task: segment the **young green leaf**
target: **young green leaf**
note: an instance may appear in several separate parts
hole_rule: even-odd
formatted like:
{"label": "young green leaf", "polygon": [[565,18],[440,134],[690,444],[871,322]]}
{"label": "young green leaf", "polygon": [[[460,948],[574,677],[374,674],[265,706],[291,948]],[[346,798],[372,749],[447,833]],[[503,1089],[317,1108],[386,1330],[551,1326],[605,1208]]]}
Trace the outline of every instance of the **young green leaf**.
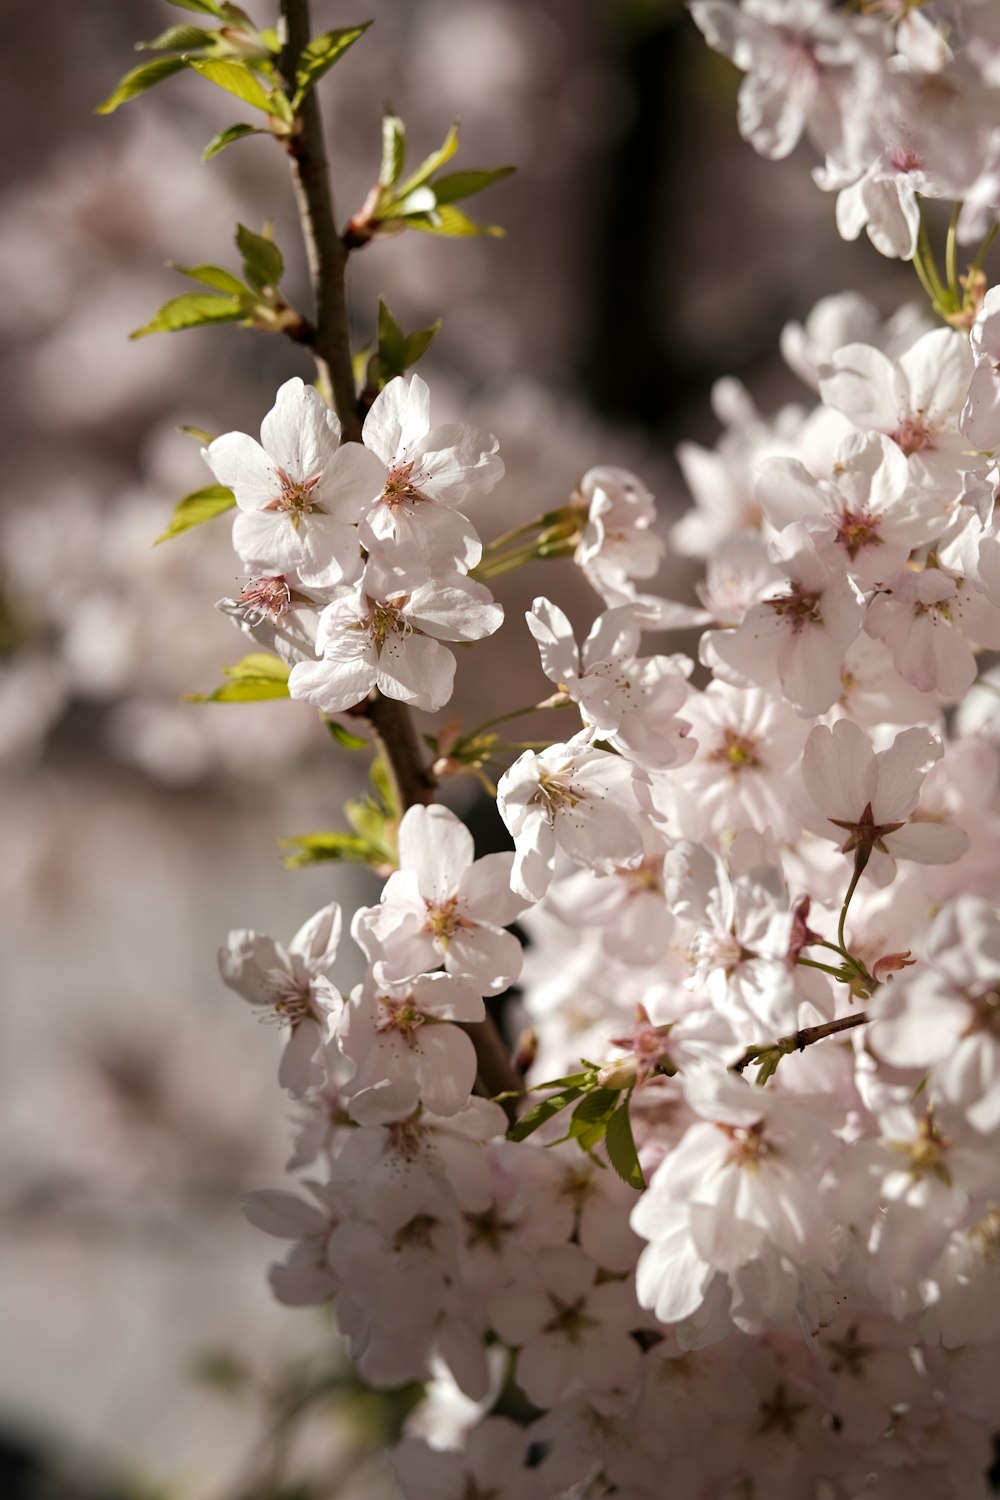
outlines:
{"label": "young green leaf", "polygon": [[131,332],[128,337],[134,340],[154,333],[178,331],[207,324],[238,321],[247,316],[243,301],[235,297],[205,293],[191,293],[169,300],[149,323]]}
{"label": "young green leaf", "polygon": [[322,832],[315,834],[279,839],[277,844],[297,851],[284,857],[283,862],[288,868],[296,868],[329,861],[343,861],[373,865],[377,870],[383,867],[378,852],[363,837],[337,832]]}
{"label": "young green leaf", "polygon": [[246,64],[215,58],[190,59],[188,65],[208,80],[254,107],[266,113],[272,113],[272,103],[260,82]]}
{"label": "young green leaf", "polygon": [[378,385],[383,385],[396,376],[402,374],[420,358],[441,328],[441,319],[437,320],[431,327],[405,334],[394,318],[384,299],[380,298],[378,316],[377,375]]}
{"label": "young green leaf", "polygon": [[284,263],[282,253],[271,238],[253,232],[241,223],[237,228],[235,242],[243,260],[243,268],[249,282],[258,292],[267,288],[276,288],[284,271]]}
{"label": "young green leaf", "polygon": [[433,187],[438,205],[448,204],[474,195],[510,175],[517,169],[512,166],[502,166],[493,169],[457,171],[435,179]]}
{"label": "young green leaf", "polygon": [[409,214],[406,218],[407,227],[428,233],[449,237],[465,237],[485,235],[496,237],[504,237],[505,231],[501,226],[480,224],[473,221],[452,205],[448,204],[436,208],[433,212]]}
{"label": "young green leaf", "polygon": [[335,719],[325,719],[327,729],[332,739],[342,748],[350,750],[356,750],[368,748],[370,742],[363,737],[353,734]]}
{"label": "young green leaf", "polygon": [[454,121],[450,128],[441,147],[436,151],[431,153],[405,181],[399,185],[393,195],[394,201],[401,200],[427,182],[430,177],[454,155],[458,147],[459,131],[458,121]]}
{"label": "young green leaf", "polygon": [[202,154],[202,160],[207,162],[231,144],[238,140],[251,135],[268,133],[261,129],[242,122],[226,128],[215,135],[205,148]]}
{"label": "young green leaf", "polygon": [[233,665],[222,668],[227,681],[210,694],[187,694],[186,699],[193,702],[250,702],[289,697],[288,680],[290,669],[287,663],[268,653],[252,653]]}
{"label": "young green leaf", "polygon": [[215,33],[203,29],[193,24],[179,24],[168,28],[152,40],[136,43],[136,50],[169,51],[186,52],[212,45],[215,41]]}
{"label": "young green leaf", "polygon": [[384,114],[382,121],[382,154],[378,181],[383,187],[390,188],[394,187],[402,173],[405,162],[405,127],[402,119],[390,111]]}
{"label": "young green leaf", "polygon": [[640,1192],[646,1186],[636,1149],[629,1114],[630,1094],[608,1120],[605,1135],[605,1148],[610,1164],[619,1176],[631,1187]]}
{"label": "young green leaf", "polygon": [[297,110],[306,95],[320,78],[324,75],[368,28],[373,23],[369,21],[358,25],[332,30],[311,40],[301,52],[296,69],[296,91],[292,103]]}
{"label": "young green leaf", "polygon": [[507,1138],[516,1142],[526,1139],[550,1119],[567,1107],[585,1092],[585,1085],[575,1085],[567,1088],[541,1101],[525,1113],[507,1132]]}
{"label": "young green leaf", "polygon": [[103,115],[111,114],[119,107],[188,65],[182,57],[164,57],[142,64],[126,74],[109,97],[96,107],[96,113]]}
{"label": "young green leaf", "polygon": [[591,1152],[604,1136],[608,1121],[614,1110],[620,1093],[618,1089],[598,1088],[586,1095],[574,1109],[567,1137],[578,1141],[583,1150]]}
{"label": "young green leaf", "polygon": [[169,2],[177,7],[196,12],[211,15],[219,19],[224,19],[223,7],[215,0],[169,0]]}
{"label": "young green leaf", "polygon": [[170,539],[221,514],[235,506],[235,499],[231,490],[222,485],[211,485],[189,494],[177,503],[167,529],[155,539],[154,546]]}
{"label": "young green leaf", "polygon": [[232,274],[223,268],[211,265],[185,266],[176,263],[172,268],[179,273],[221,292],[238,297],[247,297],[252,304],[253,299],[251,289]]}

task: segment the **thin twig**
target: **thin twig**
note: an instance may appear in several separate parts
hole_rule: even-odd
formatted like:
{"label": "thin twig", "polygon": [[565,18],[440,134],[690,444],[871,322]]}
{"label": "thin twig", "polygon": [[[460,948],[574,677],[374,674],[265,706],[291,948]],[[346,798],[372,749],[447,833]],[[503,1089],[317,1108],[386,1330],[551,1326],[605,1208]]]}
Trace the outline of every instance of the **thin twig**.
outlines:
{"label": "thin twig", "polygon": [[776,1051],[788,1054],[794,1051],[801,1051],[811,1044],[869,1022],[869,1014],[864,1010],[829,1022],[815,1025],[778,1038],[773,1042],[749,1048],[731,1067],[732,1071],[741,1072],[764,1054]]}
{"label": "thin twig", "polygon": [[[321,382],[340,419],[344,440],[361,440],[361,426],[350,351],[345,282],[347,250],[337,230],[318,99],[314,88],[302,100],[290,135],[283,142],[289,155],[309,266],[315,304],[315,330],[311,343]],[[294,95],[296,67],[301,53],[310,38],[309,0],[279,0],[285,28],[285,43],[278,65],[288,93]]]}

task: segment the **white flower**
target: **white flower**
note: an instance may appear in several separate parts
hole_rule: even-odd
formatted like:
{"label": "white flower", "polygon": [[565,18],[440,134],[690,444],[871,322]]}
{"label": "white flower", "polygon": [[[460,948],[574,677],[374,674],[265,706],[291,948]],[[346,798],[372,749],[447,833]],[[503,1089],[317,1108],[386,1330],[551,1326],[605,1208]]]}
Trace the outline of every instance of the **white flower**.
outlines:
{"label": "white flower", "polygon": [[366,502],[378,491],[383,474],[377,459],[358,443],[340,444],[340,422],[316,390],[295,376],[278,390],[275,405],[261,423],[261,444],[244,433],[231,432],[214,440],[202,453],[219,482],[232,488],[240,512],[233,525],[233,546],[242,559],[260,573],[284,573],[290,569],[331,579],[356,577],[361,566],[355,524]]}
{"label": "white flower", "polygon": [[638,477],[626,469],[610,466],[602,466],[588,470],[580,482],[579,495],[588,507],[588,519],[573,558],[608,604],[617,605],[631,594],[631,579],[652,577],[657,573],[664,548],[663,542],[653,529],[656,513],[654,499]]}
{"label": "white flower", "polygon": [[482,999],[472,982],[433,972],[394,982],[370,977],[353,992],[343,1011],[338,1029],[342,1050],[356,1065],[351,1090],[355,1093],[386,1083],[414,1082],[427,1109],[440,1116],[452,1115],[466,1107],[476,1076],[476,1058],[472,1041],[451,1021],[480,1022],[486,1017]]}
{"label": "white flower", "polygon": [[425,711],[436,711],[450,699],[456,659],[439,641],[473,641],[492,634],[502,624],[503,612],[484,586],[455,571],[433,577],[413,554],[399,553],[391,570],[379,557],[370,557],[359,584],[342,588],[320,616],[316,643],[320,661],[298,661],[289,677],[290,696],[307,700],[327,712],[342,712],[364,700],[373,688]]}
{"label": "white flower", "polygon": [[841,670],[846,650],[860,632],[864,606],[858,588],[841,568],[831,569],[819,556],[813,541],[802,524],[787,527],[769,548],[770,559],[785,572],[789,583],[749,610],[736,631],[711,632],[702,642],[703,659],[715,667],[719,663],[737,676],[739,686],[750,682],[766,687],[777,679],[786,698],[804,715],[812,717],[829,709],[841,693]]}
{"label": "white flower", "polygon": [[[958,701],[971,686],[978,672],[974,646],[1000,648],[1000,609],[964,573],[944,565],[947,553],[940,554],[937,566],[917,570],[905,568],[886,579],[884,588],[869,603],[865,620],[866,633],[884,642],[892,652],[894,665],[904,680],[923,692],[937,692],[946,701]],[[979,528],[974,517],[969,526]]]}
{"label": "white flower", "polygon": [[330,1035],[332,1008],[340,997],[326,976],[336,957],[341,928],[341,909],[333,902],[312,916],[299,930],[286,948],[271,938],[249,930],[233,930],[217,957],[223,982],[252,1005],[270,1009],[275,1020],[290,1026],[291,1032],[279,1069],[278,1082],[298,1096],[325,1079],[325,1071],[316,1061]]}
{"label": "white flower", "polygon": [[463,424],[453,423],[430,427],[430,390],[417,373],[407,379],[400,375],[389,381],[373,403],[364,423],[363,442],[384,466],[362,521],[362,538],[367,546],[393,541],[421,552],[435,568],[448,567],[468,570],[479,561],[483,547],[473,526],[458,509],[467,499],[490,492],[505,474],[494,435]]}
{"label": "white flower", "polygon": [[640,804],[637,799],[637,771],[621,756],[592,747],[582,735],[565,744],[556,744],[539,753],[525,751],[504,774],[498,785],[497,807],[517,846],[510,884],[527,902],[540,900],[552,880],[557,845],[577,864],[607,874],[620,866],[635,867],[643,857]]}
{"label": "white flower", "polygon": [[918,803],[925,774],[943,753],[941,741],[925,729],[913,728],[897,734],[891,748],[876,754],[866,734],[850,720],[840,719],[830,728],[818,725],[811,731],[804,752],[802,773],[806,789],[826,820],[816,828],[841,845],[842,853],[854,853],[856,868],[867,869],[878,885],[886,884],[894,877],[896,857],[934,864],[956,861],[970,845],[967,835],[953,823],[919,820]]}
{"label": "white flower", "polygon": [[521,970],[522,950],[517,937],[503,929],[524,910],[524,902],[509,888],[513,854],[500,852],[475,861],[473,839],[465,825],[447,807],[411,807],[402,818],[398,831],[400,866],[383,888],[380,906],[359,909],[352,924],[352,935],[378,969],[379,977],[394,980],[443,966],[449,974],[470,980],[483,996],[497,994],[515,982]]}
{"label": "white flower", "polygon": [[960,422],[961,429],[972,445],[981,450],[992,450],[1000,446],[1000,287],[993,287],[987,292],[969,335],[974,359],[974,368]]}

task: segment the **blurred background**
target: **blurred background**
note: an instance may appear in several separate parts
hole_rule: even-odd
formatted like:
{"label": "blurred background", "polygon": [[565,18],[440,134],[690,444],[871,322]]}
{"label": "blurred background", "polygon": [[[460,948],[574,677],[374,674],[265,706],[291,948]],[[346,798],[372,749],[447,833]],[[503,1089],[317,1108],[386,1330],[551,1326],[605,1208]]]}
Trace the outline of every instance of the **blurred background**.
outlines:
{"label": "blurred background", "polygon": [[[281,380],[310,371],[301,351],[280,338],[225,327],[127,342],[127,333],[185,287],[165,262],[233,264],[234,225],[274,219],[292,301],[309,306],[284,158],[268,140],[242,141],[205,166],[200,150],[234,116],[231,99],[192,75],[175,78],[104,120],[92,110],[136,59],[131,46],[184,16],[161,0],[82,6],[74,0],[16,0],[6,9],[8,149],[0,162],[0,442],[0,764],[2,768],[0,1142],[0,1495],[5,1500],[231,1500],[392,1494],[368,1450],[399,1417],[399,1403],[373,1403],[352,1388],[324,1316],[277,1308],[265,1283],[271,1245],[242,1221],[238,1199],[250,1187],[280,1184],[292,1123],[273,1079],[279,1036],[258,1026],[215,976],[214,951],[231,926],[253,926],[285,939],[324,901],[371,902],[375,879],[335,865],[284,870],[277,838],[339,824],[339,807],[364,777],[363,759],[335,749],[304,704],[190,705],[181,694],[212,689],[246,644],[211,606],[237,583],[226,520],[153,548],[177,498],[211,480],[182,424],[256,432]],[[680,5],[660,0],[371,0],[360,6],[314,0],[314,31],[374,17],[376,24],[320,87],[341,222],[360,206],[378,170],[380,110],[387,99],[405,119],[415,161],[438,145],[451,118],[462,117],[461,165],[517,164],[517,174],[471,206],[475,216],[507,226],[506,240],[448,241],[412,233],[365,247],[350,267],[356,345],[370,340],[380,292],[406,329],[445,320],[423,370],[440,420],[461,416],[498,433],[508,477],[474,518],[485,539],[563,501],[591,464],[624,463],[645,478],[669,523],[688,502],[672,453],[679,440],[716,441],[709,393],[718,376],[739,375],[764,411],[811,396],[779,360],[778,332],[825,294],[856,287],[888,312],[913,291],[909,272],[835,236],[832,201],[811,187],[808,155],[775,165],[758,159],[735,132],[736,72],[706,49]],[[466,726],[551,690],[536,668],[520,612],[542,590],[586,621],[597,609],[562,562],[498,581],[510,626],[461,664],[454,710]],[[313,1389],[323,1396],[320,1415],[286,1452],[290,1411]],[[658,590],[688,600],[688,571],[669,561]],[[253,19],[273,25],[268,0],[252,0]],[[324,1476],[317,1489],[294,1488],[311,1471]]]}

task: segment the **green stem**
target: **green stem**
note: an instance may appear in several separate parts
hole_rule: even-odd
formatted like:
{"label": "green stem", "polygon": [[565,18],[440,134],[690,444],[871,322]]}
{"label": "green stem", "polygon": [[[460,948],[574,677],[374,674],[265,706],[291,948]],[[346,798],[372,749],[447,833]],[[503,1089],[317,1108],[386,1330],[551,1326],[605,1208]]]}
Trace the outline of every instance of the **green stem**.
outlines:
{"label": "green stem", "polygon": [[962,295],[957,276],[957,226],[963,203],[959,200],[954,206],[948,228],[946,246],[946,271],[949,289],[954,300],[956,311],[962,304]]}
{"label": "green stem", "polygon": [[484,549],[484,558],[488,558],[492,555],[498,554],[503,548],[534,531],[543,529],[545,522],[544,517],[539,517],[521,526],[508,531],[493,539]]}
{"label": "green stem", "polygon": [[814,960],[806,959],[800,957],[797,961],[798,965],[811,967],[817,969],[830,975],[844,983],[849,982],[849,977],[845,973],[843,967],[838,969]]}
{"label": "green stem", "polygon": [[461,743],[467,743],[476,740],[484,733],[498,725],[529,714],[550,709],[572,706],[572,700],[567,699],[556,702],[550,700],[509,711],[486,721],[461,737]]}
{"label": "green stem", "polygon": [[970,273],[977,271],[981,268],[983,262],[1000,228],[1000,222],[994,224],[984,239],[975,257],[969,267]]}
{"label": "green stem", "polygon": [[930,241],[928,229],[921,208],[921,219],[918,240],[918,247],[922,254],[925,269],[935,291],[935,300],[944,306],[948,299],[946,290],[940,278]]}
{"label": "green stem", "polygon": [[849,906],[867,862],[867,857],[863,862],[856,859],[854,872],[843,902],[838,925],[838,941],[841,951],[850,958],[846,945],[845,936],[845,927]]}

